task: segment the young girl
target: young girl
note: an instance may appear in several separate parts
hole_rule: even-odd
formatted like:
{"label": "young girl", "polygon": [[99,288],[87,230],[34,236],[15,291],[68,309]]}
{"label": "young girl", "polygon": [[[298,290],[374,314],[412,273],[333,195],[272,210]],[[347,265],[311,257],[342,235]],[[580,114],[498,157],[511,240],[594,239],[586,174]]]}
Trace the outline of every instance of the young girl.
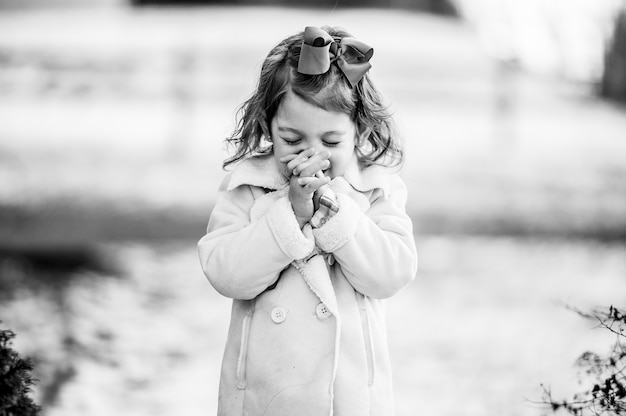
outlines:
{"label": "young girl", "polygon": [[388,167],[401,163],[402,151],[391,129],[391,119],[367,74],[373,50],[340,28],[309,28],[282,41],[266,57],[255,94],[242,106],[238,127],[229,141],[237,146],[235,155],[225,161],[224,167],[238,162],[222,183],[206,234],[198,244],[203,271],[218,292],[233,299],[230,327],[222,365],[218,415],[318,416],[391,415],[393,411],[391,379],[382,299],[392,296],[415,277],[417,262],[411,222],[405,211],[406,187]]}

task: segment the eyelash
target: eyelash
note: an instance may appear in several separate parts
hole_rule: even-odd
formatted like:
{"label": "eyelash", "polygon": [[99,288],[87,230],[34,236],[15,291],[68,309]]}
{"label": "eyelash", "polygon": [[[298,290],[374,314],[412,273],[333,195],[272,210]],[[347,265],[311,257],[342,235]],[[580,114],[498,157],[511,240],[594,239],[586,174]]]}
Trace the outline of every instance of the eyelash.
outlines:
{"label": "eyelash", "polygon": [[[287,145],[294,146],[300,143],[301,139],[290,140],[283,138],[283,140]],[[323,141],[324,145],[328,147],[335,147],[339,145],[339,142],[335,143],[332,143]]]}

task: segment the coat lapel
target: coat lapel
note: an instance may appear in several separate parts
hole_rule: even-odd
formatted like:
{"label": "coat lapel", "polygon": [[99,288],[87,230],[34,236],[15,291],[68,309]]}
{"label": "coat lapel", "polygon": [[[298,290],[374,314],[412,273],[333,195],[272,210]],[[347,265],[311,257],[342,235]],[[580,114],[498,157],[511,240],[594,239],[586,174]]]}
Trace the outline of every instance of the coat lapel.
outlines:
{"label": "coat lapel", "polygon": [[255,157],[249,158],[239,163],[232,172],[228,187],[229,191],[241,185],[250,185],[272,190],[276,190],[281,189],[287,186],[289,182],[288,178],[282,175],[272,154]]}
{"label": "coat lapel", "polygon": [[302,260],[297,260],[291,263],[303,278],[311,290],[326,306],[335,316],[339,316],[338,306],[334,289],[332,285],[324,257],[321,253],[314,253],[312,257]]}

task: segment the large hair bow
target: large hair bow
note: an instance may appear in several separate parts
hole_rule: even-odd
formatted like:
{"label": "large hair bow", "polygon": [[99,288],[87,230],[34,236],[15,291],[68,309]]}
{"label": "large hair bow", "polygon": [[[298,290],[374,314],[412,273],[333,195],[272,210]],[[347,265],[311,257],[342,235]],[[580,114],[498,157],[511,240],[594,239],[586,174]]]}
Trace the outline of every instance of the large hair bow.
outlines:
{"label": "large hair bow", "polygon": [[371,67],[369,61],[373,55],[373,48],[366,44],[351,37],[345,37],[337,44],[325,30],[315,27],[306,27],[298,64],[298,72],[307,75],[317,75],[325,73],[330,69],[330,65],[334,62],[339,67],[353,87],[357,84]]}

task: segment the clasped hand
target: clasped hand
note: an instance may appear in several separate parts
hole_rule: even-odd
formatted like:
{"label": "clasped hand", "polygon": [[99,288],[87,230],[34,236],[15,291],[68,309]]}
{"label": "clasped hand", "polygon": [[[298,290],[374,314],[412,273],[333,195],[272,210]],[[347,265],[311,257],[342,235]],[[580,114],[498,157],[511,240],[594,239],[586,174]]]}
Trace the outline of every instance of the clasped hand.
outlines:
{"label": "clasped hand", "polygon": [[315,192],[330,182],[330,178],[321,175],[318,173],[330,167],[330,151],[317,152],[314,148],[309,148],[297,154],[291,154],[281,157],[280,161],[287,164],[287,172],[291,173],[290,180],[289,194],[288,195],[294,212],[301,228],[310,220],[314,213],[315,208],[313,199]]}

